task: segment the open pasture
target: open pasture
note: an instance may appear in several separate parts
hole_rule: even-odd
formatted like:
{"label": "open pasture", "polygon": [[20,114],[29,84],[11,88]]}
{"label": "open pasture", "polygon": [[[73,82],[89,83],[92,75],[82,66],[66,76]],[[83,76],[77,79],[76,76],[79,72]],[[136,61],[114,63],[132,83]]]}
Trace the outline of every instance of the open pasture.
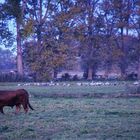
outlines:
{"label": "open pasture", "polygon": [[17,86],[17,83],[1,83],[0,89],[11,89],[24,88],[28,90],[31,95],[30,99],[31,105],[35,108],[35,112],[30,110],[28,114],[24,114],[23,109],[17,116],[13,113],[15,109],[12,109],[6,106],[4,109],[6,115],[0,114],[0,140],[63,140],[124,140],[139,140],[140,136],[140,98],[110,98],[106,97],[102,98],[85,98],[59,98],[60,96],[52,98],[47,98],[47,96],[42,96],[45,94],[60,94],[58,93],[69,94],[73,93],[76,94],[90,93],[107,94],[111,94],[125,93],[126,89],[125,84],[116,85],[90,86],[85,85],[83,86],[78,86],[73,83],[69,86],[64,86],[60,85],[54,86],[40,86],[28,85]]}

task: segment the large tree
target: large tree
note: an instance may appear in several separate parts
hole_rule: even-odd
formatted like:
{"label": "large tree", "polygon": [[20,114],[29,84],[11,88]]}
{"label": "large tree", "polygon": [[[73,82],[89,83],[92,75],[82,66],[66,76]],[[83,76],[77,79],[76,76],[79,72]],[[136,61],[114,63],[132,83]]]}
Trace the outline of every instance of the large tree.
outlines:
{"label": "large tree", "polygon": [[[68,63],[65,63],[69,61],[69,62],[72,61],[74,52],[75,50],[74,46],[70,47],[75,43],[72,33],[73,33],[74,20],[75,14],[73,14],[78,12],[74,7],[74,3],[71,1],[62,1],[58,2],[53,0],[47,1],[39,0],[41,1],[29,1],[30,7],[28,4],[27,7],[27,12],[29,12],[28,16],[26,18],[27,22],[25,22],[25,25],[23,31],[24,31],[24,35],[31,35],[32,32],[33,34],[34,39],[30,36],[32,41],[25,42],[25,56],[26,63],[30,69],[36,73],[36,79],[41,77],[43,79],[48,78],[46,77],[52,78],[56,76],[57,71],[61,68],[65,67]],[[34,60],[31,59],[34,58]]]}
{"label": "large tree", "polygon": [[79,20],[76,27],[75,34],[78,38],[81,43],[81,55],[82,59],[84,62],[84,66],[86,66],[87,72],[87,78],[88,80],[92,80],[93,76],[93,69],[95,69],[98,62],[99,56],[99,45],[103,23],[103,18],[100,12],[99,7],[100,1],[98,0],[93,0],[81,1],[77,0],[77,8],[78,6],[81,10],[81,14],[79,14]]}
{"label": "large tree", "polygon": [[[134,2],[133,0],[117,0],[119,1],[111,0],[104,0],[102,4],[102,8],[106,25],[104,29],[106,29],[106,35],[105,37],[107,42],[108,50],[107,58],[110,58],[106,61],[113,63],[115,62],[111,60],[115,60],[118,65],[119,66],[121,71],[121,76],[123,80],[126,76],[126,70],[128,66],[128,49],[129,51],[128,45],[125,44],[131,30],[132,18]],[[111,47],[113,49],[108,49]],[[108,66],[110,67],[109,64]]]}
{"label": "large tree", "polygon": [[22,13],[21,0],[5,0],[5,3],[3,5],[5,12],[9,17],[9,20],[13,18],[15,22],[16,28],[15,26],[16,30],[16,40],[17,46],[16,44],[17,48],[17,71],[20,76],[23,76],[23,65],[22,54],[21,39],[21,28],[23,16]]}

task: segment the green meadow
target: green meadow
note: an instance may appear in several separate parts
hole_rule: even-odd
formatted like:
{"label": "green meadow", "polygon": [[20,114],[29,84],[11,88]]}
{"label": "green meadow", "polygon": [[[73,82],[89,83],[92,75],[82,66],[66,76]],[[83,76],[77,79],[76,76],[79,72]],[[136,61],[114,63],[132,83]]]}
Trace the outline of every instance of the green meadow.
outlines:
{"label": "green meadow", "polygon": [[[119,97],[119,98],[110,97],[108,96],[102,97],[77,96],[66,96],[65,95],[82,94],[88,95],[89,94],[107,94],[105,95],[119,94],[128,92],[128,85],[124,84],[105,86],[77,86],[74,82],[69,86],[30,86],[17,86],[17,83],[0,83],[0,90],[8,90],[21,88],[25,88],[30,94],[30,102],[34,108],[34,111],[30,110],[26,115],[23,110],[17,114],[14,113],[15,109],[12,109],[8,107],[4,108],[5,115],[0,114],[0,140],[139,140],[140,136],[140,98],[136,97],[126,98],[128,97],[123,98]],[[48,94],[53,96],[47,96]],[[60,94],[64,95],[60,97]]]}

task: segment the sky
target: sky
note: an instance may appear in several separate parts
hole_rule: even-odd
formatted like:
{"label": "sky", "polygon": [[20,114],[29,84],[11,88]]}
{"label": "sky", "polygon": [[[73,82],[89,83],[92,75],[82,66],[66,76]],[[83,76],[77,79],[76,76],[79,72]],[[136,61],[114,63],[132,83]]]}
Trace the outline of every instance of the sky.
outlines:
{"label": "sky", "polygon": [[[8,24],[9,24],[9,29],[14,35],[16,33],[16,29],[14,27],[14,21],[12,20],[10,20]],[[8,48],[5,48],[5,46],[1,44],[0,46],[2,49],[6,49]],[[15,44],[17,43],[14,43],[13,47],[9,48],[8,49],[13,50],[11,49],[15,48]],[[5,0],[0,0],[0,3],[4,3]],[[14,53],[15,53],[15,52],[14,51]]]}

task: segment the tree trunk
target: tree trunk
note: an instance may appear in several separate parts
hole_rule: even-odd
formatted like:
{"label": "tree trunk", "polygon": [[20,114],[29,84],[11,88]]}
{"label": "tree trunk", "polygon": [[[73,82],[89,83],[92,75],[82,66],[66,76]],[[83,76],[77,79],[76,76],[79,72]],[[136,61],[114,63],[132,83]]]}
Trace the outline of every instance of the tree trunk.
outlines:
{"label": "tree trunk", "polygon": [[103,78],[107,79],[108,78],[111,71],[112,65],[110,61],[107,61],[105,65],[105,72]]}
{"label": "tree trunk", "polygon": [[57,75],[58,73],[56,69],[54,69],[53,72],[53,79],[57,79]]}
{"label": "tree trunk", "polygon": [[17,71],[20,76],[23,76],[23,64],[22,55],[21,42],[20,29],[20,25],[17,21],[16,23],[17,25],[16,29],[17,27]]}
{"label": "tree trunk", "polygon": [[[125,63],[122,63],[120,67],[121,73],[121,79],[124,80],[126,79],[126,68]],[[123,62],[124,62],[124,61],[123,60]]]}
{"label": "tree trunk", "polygon": [[124,29],[122,26],[121,31],[121,48],[123,55],[122,53],[120,65],[121,73],[121,79],[124,80],[125,80],[126,76],[126,50],[124,44]]}
{"label": "tree trunk", "polygon": [[110,69],[107,65],[107,68],[105,70],[104,77],[103,78],[107,79],[109,77]]}
{"label": "tree trunk", "polygon": [[92,80],[93,72],[93,70],[91,66],[89,66],[88,71],[88,75],[87,80]]}

